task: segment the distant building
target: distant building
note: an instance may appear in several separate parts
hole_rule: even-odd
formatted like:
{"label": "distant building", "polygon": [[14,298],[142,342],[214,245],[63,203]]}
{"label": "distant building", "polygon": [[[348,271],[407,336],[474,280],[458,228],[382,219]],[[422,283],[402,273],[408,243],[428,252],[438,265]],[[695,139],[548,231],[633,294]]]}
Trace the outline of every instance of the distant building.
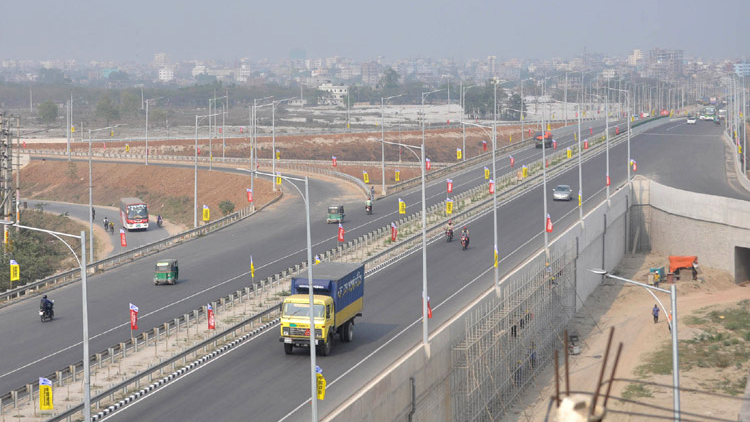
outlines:
{"label": "distant building", "polygon": [[326,97],[321,97],[318,102],[321,105],[339,105],[344,104],[345,99],[348,94],[348,86],[333,85],[331,82],[327,82],[318,86],[318,90],[322,91],[326,93]]}
{"label": "distant building", "polygon": [[361,72],[362,80],[363,84],[368,86],[375,87],[379,81],[380,73],[380,65],[376,62],[362,62],[361,68]]}
{"label": "distant building", "polygon": [[174,78],[174,72],[172,68],[168,67],[163,67],[159,69],[158,74],[158,80],[161,82],[169,82],[173,80]]}
{"label": "distant building", "polygon": [[490,77],[492,77],[497,76],[496,69],[496,56],[488,56],[487,61],[487,70],[488,72]]}
{"label": "distant building", "polygon": [[642,64],[643,60],[643,52],[639,49],[634,49],[632,55],[629,55],[627,61],[629,66],[638,66]]}
{"label": "distant building", "polygon": [[207,73],[207,69],[206,66],[202,65],[197,65],[192,69],[191,74],[194,78],[202,74]]}
{"label": "distant building", "polygon": [[618,74],[617,69],[613,68],[607,68],[609,69],[604,69],[602,72],[602,77],[605,79],[611,79],[617,77]]}
{"label": "distant building", "polygon": [[742,63],[736,63],[733,65],[734,69],[734,72],[739,76],[750,76],[750,63],[746,62]]}
{"label": "distant building", "polygon": [[168,66],[169,62],[168,57],[166,53],[161,52],[159,53],[155,53],[154,56],[154,66],[158,68],[162,68]]}
{"label": "distant building", "polygon": [[648,77],[664,80],[675,79],[683,76],[683,50],[667,50],[656,48],[649,51],[646,73]]}

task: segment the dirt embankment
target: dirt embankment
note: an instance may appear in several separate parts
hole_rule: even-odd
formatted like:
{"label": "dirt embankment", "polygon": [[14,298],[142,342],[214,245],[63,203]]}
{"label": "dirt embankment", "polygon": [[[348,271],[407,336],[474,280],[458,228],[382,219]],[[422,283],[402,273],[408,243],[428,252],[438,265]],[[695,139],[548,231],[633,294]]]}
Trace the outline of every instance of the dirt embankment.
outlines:
{"label": "dirt embankment", "polygon": [[[191,226],[193,215],[194,173],[193,169],[170,168],[159,166],[145,166],[141,164],[104,164],[94,162],[92,173],[93,201],[95,205],[119,207],[120,197],[139,197],[149,204],[151,214],[158,214],[176,224]],[[21,170],[21,194],[23,198],[78,203],[88,203],[88,165],[82,162],[42,161],[34,160]],[[219,204],[225,201],[231,202],[236,210],[248,205],[246,189],[250,187],[250,177],[223,172],[198,170],[198,206],[207,205],[211,210],[212,220],[222,215]],[[254,189],[255,204],[258,208],[276,196],[269,181],[256,179]]]}

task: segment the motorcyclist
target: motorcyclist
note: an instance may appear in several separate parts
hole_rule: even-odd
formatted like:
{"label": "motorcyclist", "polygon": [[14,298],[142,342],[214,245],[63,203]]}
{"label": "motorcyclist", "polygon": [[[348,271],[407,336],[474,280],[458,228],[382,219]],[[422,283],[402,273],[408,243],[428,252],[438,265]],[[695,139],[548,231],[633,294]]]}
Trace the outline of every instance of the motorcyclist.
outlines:
{"label": "motorcyclist", "polygon": [[444,230],[446,233],[451,232],[453,232],[453,225],[452,220],[449,220],[446,225]]}
{"label": "motorcyclist", "polygon": [[372,211],[372,201],[369,197],[366,201],[365,206],[366,210]]}
{"label": "motorcyclist", "polygon": [[48,299],[47,295],[44,295],[41,300],[40,303],[40,310],[46,312],[53,307],[53,302],[49,300]]}
{"label": "motorcyclist", "polygon": [[109,221],[107,217],[105,216],[103,220],[103,226],[106,232],[109,228]]}
{"label": "motorcyclist", "polygon": [[114,234],[114,223],[110,221],[109,223],[109,227],[108,228],[110,233],[113,234]]}
{"label": "motorcyclist", "polygon": [[469,236],[469,231],[467,227],[465,226],[464,226],[461,233],[462,237],[465,236],[468,238]]}
{"label": "motorcyclist", "polygon": [[158,214],[157,219],[157,224],[158,226],[162,226],[163,222],[163,220],[160,214],[159,216]]}

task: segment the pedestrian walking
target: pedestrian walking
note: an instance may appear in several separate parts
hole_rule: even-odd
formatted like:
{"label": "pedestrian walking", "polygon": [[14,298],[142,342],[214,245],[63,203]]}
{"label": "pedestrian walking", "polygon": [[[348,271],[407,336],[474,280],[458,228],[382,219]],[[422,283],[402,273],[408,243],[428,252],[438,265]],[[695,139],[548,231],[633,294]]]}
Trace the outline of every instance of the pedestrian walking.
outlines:
{"label": "pedestrian walking", "polygon": [[371,186],[370,194],[372,202],[373,201],[375,200],[375,191],[374,186]]}
{"label": "pedestrian walking", "polygon": [[659,272],[655,272],[654,275],[654,285],[657,289],[659,287],[660,277],[660,276]]}
{"label": "pedestrian walking", "polygon": [[659,313],[659,309],[657,305],[655,304],[653,309],[652,310],[653,317],[654,321],[654,323],[658,323]]}

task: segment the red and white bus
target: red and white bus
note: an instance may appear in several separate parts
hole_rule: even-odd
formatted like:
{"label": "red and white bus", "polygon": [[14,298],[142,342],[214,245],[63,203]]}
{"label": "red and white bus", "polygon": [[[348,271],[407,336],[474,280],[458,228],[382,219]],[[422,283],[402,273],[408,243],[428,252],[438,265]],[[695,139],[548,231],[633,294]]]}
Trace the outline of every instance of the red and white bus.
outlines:
{"label": "red and white bus", "polygon": [[130,197],[132,198],[121,198],[120,205],[120,215],[123,228],[129,230],[140,229],[147,230],[149,226],[149,217],[147,204],[140,199]]}

